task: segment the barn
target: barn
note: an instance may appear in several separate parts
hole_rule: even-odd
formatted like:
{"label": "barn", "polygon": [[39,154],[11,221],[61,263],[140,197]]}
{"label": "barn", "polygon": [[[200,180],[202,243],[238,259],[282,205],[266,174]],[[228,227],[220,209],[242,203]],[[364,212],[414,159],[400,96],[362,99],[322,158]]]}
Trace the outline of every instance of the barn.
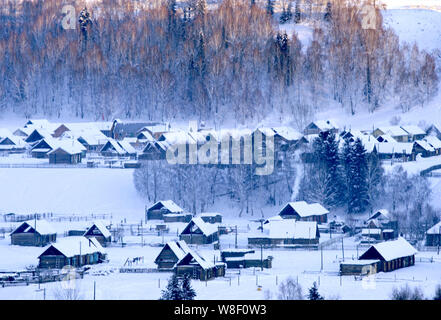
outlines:
{"label": "barn", "polygon": [[171,241],[167,242],[161,251],[158,255],[155,260],[155,264],[158,264],[158,269],[163,270],[173,270],[177,262],[182,259],[185,255],[191,251],[186,242],[184,241]]}
{"label": "barn", "polygon": [[39,268],[51,268],[60,269],[67,265],[74,267],[80,267],[87,265],[100,263],[106,260],[107,255],[97,239],[80,236],[78,237],[67,237],[60,240],[59,242],[49,245],[38,258],[39,260]]}
{"label": "barn", "polygon": [[92,226],[88,228],[86,232],[83,235],[84,237],[89,238],[96,238],[101,245],[104,246],[111,242],[112,239],[110,231],[107,228],[105,224],[101,221],[95,221]]}
{"label": "barn", "polygon": [[426,233],[426,246],[441,246],[441,221],[430,228]]}
{"label": "barn", "polygon": [[184,229],[180,235],[180,240],[184,240],[189,244],[210,244],[216,241],[218,241],[219,237],[218,228],[212,224],[206,223],[199,217],[192,219]]}
{"label": "barn", "polygon": [[48,244],[56,241],[56,232],[50,224],[45,220],[32,220],[21,223],[11,234],[11,245],[30,246],[45,246]]}
{"label": "barn", "polygon": [[372,245],[370,248],[359,257],[359,260],[379,260],[378,267],[378,272],[382,271],[387,272],[393,271],[400,268],[411,266],[415,264],[415,255],[418,251],[410,245],[404,238],[400,237],[397,239],[383,242]]}
{"label": "barn", "polygon": [[326,223],[328,219],[327,218],[329,211],[322,206],[318,203],[309,204],[304,201],[299,201],[295,202],[290,202],[283,207],[279,214],[282,218],[287,219],[294,219],[304,221],[314,221],[318,223]]}
{"label": "barn", "polygon": [[163,215],[166,214],[175,214],[182,213],[185,211],[184,210],[171,200],[163,200],[157,202],[150,207],[146,209],[146,220],[163,220]]}

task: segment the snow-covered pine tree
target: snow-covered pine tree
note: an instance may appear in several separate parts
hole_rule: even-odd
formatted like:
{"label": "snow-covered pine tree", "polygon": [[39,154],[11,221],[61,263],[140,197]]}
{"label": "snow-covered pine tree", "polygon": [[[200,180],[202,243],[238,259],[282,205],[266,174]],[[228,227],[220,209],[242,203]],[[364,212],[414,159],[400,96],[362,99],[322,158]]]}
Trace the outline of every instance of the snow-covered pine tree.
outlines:
{"label": "snow-covered pine tree", "polygon": [[309,289],[308,298],[310,300],[324,300],[324,297],[323,297],[319,294],[318,289],[316,282],[314,282],[312,287]]}
{"label": "snow-covered pine tree", "polygon": [[185,274],[182,281],[182,300],[194,300],[196,293],[194,289],[192,288],[191,283],[191,279],[189,274]]}
{"label": "snow-covered pine tree", "polygon": [[182,288],[181,288],[177,274],[176,275],[175,272],[169,280],[166,289],[162,291],[162,295],[160,299],[161,300],[183,300],[183,295]]}
{"label": "snow-covered pine tree", "polygon": [[344,197],[344,186],[342,174],[342,168],[340,162],[339,148],[339,144],[334,133],[328,133],[324,135],[323,155],[326,165],[327,175],[326,188],[327,192],[325,205],[333,207],[337,206],[343,203],[342,200]]}

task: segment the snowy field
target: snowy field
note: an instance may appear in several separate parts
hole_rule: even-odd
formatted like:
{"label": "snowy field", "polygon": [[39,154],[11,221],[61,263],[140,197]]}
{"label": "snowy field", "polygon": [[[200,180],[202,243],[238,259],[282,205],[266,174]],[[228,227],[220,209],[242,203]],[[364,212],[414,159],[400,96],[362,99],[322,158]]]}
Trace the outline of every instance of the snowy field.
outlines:
{"label": "snowy field", "polygon": [[[299,281],[305,294],[314,281],[318,282],[320,293],[328,299],[388,299],[393,288],[400,287],[406,283],[411,287],[418,286],[424,291],[425,295],[431,297],[437,284],[441,283],[441,257],[434,252],[424,252],[417,254],[415,266],[397,270],[391,273],[380,273],[357,281],[353,276],[338,277],[339,264],[342,259],[342,250],[323,250],[323,270],[321,271],[321,251],[291,250],[276,249],[263,251],[264,257],[270,255],[274,257],[272,269],[244,269],[240,271],[236,269],[227,270],[226,276],[205,282],[193,280],[192,285],[197,293],[197,299],[219,300],[230,299],[243,299],[247,300],[264,299],[270,294],[273,298],[277,298],[277,288],[281,281],[289,277]],[[53,299],[62,288],[74,286],[82,299],[92,299],[94,282],[96,282],[96,299],[158,299],[167,283],[170,273],[155,273],[131,274],[119,273],[119,269],[127,258],[143,256],[146,263],[141,266],[151,268],[156,267],[152,262],[161,249],[158,247],[139,247],[107,248],[110,264],[95,265],[84,278],[73,282],[59,282],[43,284],[39,286],[34,284],[28,286],[0,288],[0,299],[44,299],[44,291],[41,289],[46,288],[46,299]],[[14,260],[16,266],[25,266],[36,262],[35,257],[41,252],[42,248],[26,248],[9,246],[7,239],[0,241],[1,249],[10,260]],[[211,246],[201,246],[196,249],[208,259],[214,255]],[[357,251],[353,249],[345,249],[345,261],[356,258]],[[2,258],[0,269],[4,270],[5,263]],[[429,261],[433,256],[434,262]],[[344,240],[350,243],[351,239]]]}

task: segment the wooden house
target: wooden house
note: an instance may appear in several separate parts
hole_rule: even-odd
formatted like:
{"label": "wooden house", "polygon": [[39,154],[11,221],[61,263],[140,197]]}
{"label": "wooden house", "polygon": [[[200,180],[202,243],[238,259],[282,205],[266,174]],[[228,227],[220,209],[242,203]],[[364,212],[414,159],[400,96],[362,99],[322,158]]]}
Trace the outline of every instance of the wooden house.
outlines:
{"label": "wooden house", "polygon": [[248,244],[251,246],[257,245],[258,246],[264,245],[265,246],[303,246],[307,247],[312,246],[318,246],[320,234],[317,222],[313,221],[300,221],[292,219],[286,220],[288,219],[276,220],[274,219],[263,225],[263,231],[248,238]]}
{"label": "wooden house", "polygon": [[441,246],[441,221],[430,228],[426,233],[426,246]]}
{"label": "wooden house", "polygon": [[163,220],[163,215],[166,214],[175,214],[182,213],[185,211],[184,210],[171,200],[162,200],[157,202],[150,207],[146,209],[146,220]]}
{"label": "wooden house", "polygon": [[370,226],[374,228],[379,228],[383,230],[388,229],[392,229],[394,232],[394,237],[398,237],[398,221],[391,215],[387,209],[380,209],[375,212],[367,219],[366,224],[367,224],[369,229],[369,223],[375,223],[375,226]]}
{"label": "wooden house", "polygon": [[426,127],[425,133],[426,131],[426,136],[434,136],[438,138],[439,139],[441,139],[441,130],[436,126],[432,124],[427,129]]}
{"label": "wooden house", "polygon": [[126,121],[122,121],[116,118],[113,122],[111,129],[111,137],[114,139],[121,140],[126,137],[135,137],[144,129],[155,126],[160,125],[160,123],[154,122],[148,122]]}
{"label": "wooden house", "polygon": [[422,140],[418,140],[413,142],[413,146],[412,153],[416,155],[420,153],[422,157],[430,157],[435,155],[436,153],[435,149],[426,141]]}
{"label": "wooden house", "polygon": [[45,220],[30,220],[20,224],[10,235],[11,237],[11,245],[30,246],[45,246],[48,244],[56,241],[56,232],[49,223]]}
{"label": "wooden house", "polygon": [[415,159],[415,154],[413,153],[413,149],[414,143],[394,142],[396,143],[390,142],[383,142],[375,144],[375,148],[373,152],[375,152],[381,160],[388,159],[400,159],[403,161],[410,161]]}
{"label": "wooden house", "polygon": [[185,255],[191,251],[186,242],[184,241],[170,241],[172,242],[167,242],[158,255],[155,260],[155,262],[160,270],[173,270],[177,262],[182,259]]}
{"label": "wooden house", "polygon": [[45,129],[34,129],[25,140],[28,143],[32,144],[37,142],[45,138],[51,137],[52,138],[51,132]]}
{"label": "wooden house", "polygon": [[383,242],[372,245],[370,248],[359,257],[359,260],[379,260],[378,267],[377,271],[389,272],[397,269],[414,265],[415,261],[415,255],[418,251],[410,245],[404,238],[400,237],[397,239]]}
{"label": "wooden house", "polygon": [[165,160],[166,158],[166,154],[167,148],[162,142],[154,141],[150,141],[148,142],[147,142],[142,152],[143,153],[138,156],[138,159],[143,160]]}
{"label": "wooden house", "polygon": [[189,223],[193,217],[194,216],[190,213],[172,213],[168,214],[163,214],[163,219],[165,223],[171,223],[178,222]]}
{"label": "wooden house", "polygon": [[290,202],[283,207],[279,214],[282,218],[287,219],[294,219],[304,221],[315,221],[318,223],[327,223],[327,216],[330,212],[318,203],[309,204],[304,201],[298,201],[296,202]]}
{"label": "wooden house", "polygon": [[48,157],[48,153],[53,150],[58,146],[58,141],[55,139],[51,137],[47,137],[40,140],[34,144],[31,150],[31,153],[32,157],[37,158],[46,158]]}
{"label": "wooden house", "polygon": [[119,142],[113,139],[109,139],[100,150],[101,155],[107,157],[123,157],[128,155],[127,151],[121,146]]}
{"label": "wooden house", "polygon": [[336,134],[338,134],[339,128],[337,124],[331,120],[319,120],[311,122],[304,130],[304,135],[318,134],[321,132],[330,132]]}
{"label": "wooden house", "polygon": [[28,144],[21,138],[17,136],[13,135],[2,138],[0,141],[0,151],[4,151],[10,153],[20,153],[26,151]]}
{"label": "wooden house", "polygon": [[81,267],[85,265],[96,264],[105,261],[107,256],[105,251],[96,238],[78,237],[67,237],[60,240],[56,243],[49,245],[38,258],[39,260],[38,268],[43,268],[60,269],[68,265],[74,267]]}
{"label": "wooden house", "polygon": [[435,136],[427,136],[422,140],[428,143],[434,150],[434,155],[440,155],[441,153],[441,140]]}
{"label": "wooden house", "polygon": [[378,137],[386,134],[391,136],[395,141],[399,142],[403,142],[403,143],[411,141],[411,137],[410,137],[408,132],[403,129],[399,126],[385,126],[383,127],[379,127],[373,131],[373,133],[374,137],[378,138]]}
{"label": "wooden house", "polygon": [[426,132],[424,130],[417,126],[413,125],[404,125],[406,126],[401,126],[402,129],[407,132],[409,137],[409,141],[414,141],[421,140],[426,136]]}
{"label": "wooden house", "polygon": [[191,249],[187,254],[177,262],[174,269],[176,274],[179,276],[182,276],[186,274],[190,275],[194,279],[198,279],[202,281],[206,281],[217,277],[221,277],[225,276],[225,271],[226,267],[224,263],[217,263],[211,262],[206,259]]}
{"label": "wooden house", "polygon": [[67,144],[63,146],[58,147],[53,150],[48,152],[49,160],[49,164],[76,164],[81,163],[82,158],[83,154],[83,146],[79,142],[75,140],[79,145],[71,145]]}
{"label": "wooden house", "polygon": [[92,226],[88,228],[86,232],[83,235],[84,237],[89,238],[96,238],[101,245],[105,247],[109,243],[110,243],[112,239],[110,231],[107,228],[105,224],[101,221],[95,221]]}
{"label": "wooden house", "polygon": [[199,217],[192,219],[180,234],[180,240],[184,240],[189,244],[210,244],[219,240],[218,228],[212,224],[206,223]]}

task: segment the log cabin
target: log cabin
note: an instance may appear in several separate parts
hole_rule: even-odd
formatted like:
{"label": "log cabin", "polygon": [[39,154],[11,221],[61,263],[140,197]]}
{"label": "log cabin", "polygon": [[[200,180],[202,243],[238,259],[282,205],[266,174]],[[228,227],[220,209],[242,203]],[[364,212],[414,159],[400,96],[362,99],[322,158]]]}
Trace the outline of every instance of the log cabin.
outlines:
{"label": "log cabin", "polygon": [[372,245],[370,248],[359,257],[359,260],[379,260],[378,267],[377,271],[389,272],[401,268],[411,266],[415,264],[415,255],[418,251],[404,239],[405,238],[400,237],[397,239],[383,242]]}
{"label": "log cabin", "polygon": [[327,216],[330,212],[318,203],[309,204],[304,201],[298,201],[296,202],[290,202],[283,207],[279,214],[282,218],[287,219],[292,219],[304,221],[314,221],[318,223],[327,223]]}
{"label": "log cabin", "polygon": [[20,224],[11,234],[11,245],[30,246],[45,246],[48,244],[56,241],[56,232],[50,224],[45,220],[30,220]]}
{"label": "log cabin", "polygon": [[191,251],[186,242],[184,241],[171,241],[167,242],[161,251],[158,255],[155,260],[155,264],[157,264],[159,270],[173,270],[177,262],[182,259],[185,255]]}
{"label": "log cabin", "polygon": [[171,200],[162,200],[155,203],[150,207],[146,209],[146,220],[163,220],[163,215],[166,214],[175,214],[182,213],[185,211],[184,210]]}
{"label": "log cabin", "polygon": [[112,239],[110,231],[108,229],[105,224],[101,221],[95,221],[92,226],[87,229],[83,236],[87,238],[96,238],[100,244],[104,247],[108,245],[111,241]]}
{"label": "log cabin", "polygon": [[175,268],[174,267],[175,272],[178,276],[182,276],[188,274],[194,279],[198,279],[202,281],[206,281],[217,277],[221,277],[225,276],[225,270],[226,268],[225,263],[219,263],[211,262],[206,259],[194,251],[190,250],[186,255],[177,262]]}
{"label": "log cabin", "polygon": [[197,217],[192,219],[180,234],[180,240],[184,240],[189,244],[210,244],[219,240],[219,234],[218,229],[215,225],[204,222],[200,217]]}
{"label": "log cabin", "polygon": [[426,233],[426,246],[441,246],[441,221],[430,228]]}
{"label": "log cabin", "polygon": [[68,265],[74,267],[81,267],[85,265],[95,264],[103,262],[106,260],[107,256],[106,252],[100,244],[97,239],[80,236],[81,237],[67,237],[62,239],[58,242],[52,244],[45,248],[42,254],[38,257],[39,263],[38,267],[41,268],[60,269]]}

